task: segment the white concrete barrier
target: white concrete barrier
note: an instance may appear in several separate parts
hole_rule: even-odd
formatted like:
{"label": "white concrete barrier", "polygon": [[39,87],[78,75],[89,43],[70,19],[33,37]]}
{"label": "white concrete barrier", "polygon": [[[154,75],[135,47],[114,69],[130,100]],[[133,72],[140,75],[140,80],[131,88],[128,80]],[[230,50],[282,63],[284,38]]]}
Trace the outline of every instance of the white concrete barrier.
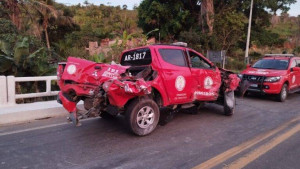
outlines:
{"label": "white concrete barrier", "polygon": [[[41,97],[48,96],[52,96],[57,95],[59,91],[51,91],[51,81],[56,80],[57,80],[57,76],[50,76],[32,77],[20,77],[8,76],[7,79],[7,89],[8,97],[7,95],[8,100],[8,102],[7,100],[8,105],[12,105],[16,104],[16,99],[27,98]],[[17,82],[28,82],[31,81],[46,81],[46,92],[34,93],[20,94],[16,94],[16,89],[15,91],[16,83]]]}
{"label": "white concrete barrier", "polygon": [[7,80],[6,76],[0,76],[0,106],[2,105],[6,105],[7,103]]}

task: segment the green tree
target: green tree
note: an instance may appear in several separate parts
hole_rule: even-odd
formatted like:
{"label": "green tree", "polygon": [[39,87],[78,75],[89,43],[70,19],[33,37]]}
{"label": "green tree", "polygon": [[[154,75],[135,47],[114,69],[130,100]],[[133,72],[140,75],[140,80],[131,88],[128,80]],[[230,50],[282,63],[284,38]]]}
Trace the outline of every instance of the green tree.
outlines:
{"label": "green tree", "polygon": [[277,11],[280,10],[283,12],[287,12],[290,8],[289,6],[292,4],[296,3],[298,1],[294,0],[267,0],[266,3],[267,8],[269,8],[273,14],[274,15],[276,16],[277,15]]}
{"label": "green tree", "polygon": [[30,43],[34,42],[28,37],[19,37],[15,44],[11,47],[3,41],[0,41],[0,73],[5,75],[24,76],[40,76],[52,74],[55,70],[54,66],[49,65],[49,59],[47,55],[47,50],[43,47],[36,50],[32,51]]}
{"label": "green tree", "polygon": [[[144,32],[148,32],[152,30],[157,28],[160,30],[161,38],[167,40],[172,40],[176,39],[182,30],[188,30],[192,26],[194,22],[194,18],[191,14],[189,10],[185,9],[185,5],[182,1],[178,0],[170,0],[166,1],[160,0],[143,0],[138,9],[138,25],[142,28]],[[158,39],[158,34],[156,36]]]}
{"label": "green tree", "polygon": [[222,50],[229,50],[232,45],[236,45],[237,43],[236,42],[243,40],[243,34],[245,33],[244,29],[245,25],[246,27],[247,19],[243,13],[235,11],[227,11],[217,15],[215,17],[215,28],[214,32],[217,37],[218,37],[218,43],[222,45]]}

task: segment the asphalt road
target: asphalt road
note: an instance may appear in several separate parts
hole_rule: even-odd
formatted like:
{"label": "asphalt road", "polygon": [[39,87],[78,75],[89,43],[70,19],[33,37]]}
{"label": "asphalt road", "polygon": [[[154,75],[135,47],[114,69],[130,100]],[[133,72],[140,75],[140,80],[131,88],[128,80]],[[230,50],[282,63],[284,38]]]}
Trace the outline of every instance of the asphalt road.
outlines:
{"label": "asphalt road", "polygon": [[24,169],[29,168],[44,169],[65,168],[119,168],[147,168],[151,169],[160,168],[164,169],[185,168],[248,168],[279,169],[300,168],[300,94],[291,94],[286,102],[282,103],[274,101],[271,97],[251,96],[237,100],[237,108],[233,117],[222,116],[222,106],[207,104],[197,115],[178,113],[172,121],[165,126],[159,126],[151,135],[143,137],[134,136],[127,130],[122,116],[112,120],[106,120],[98,118],[83,121],[81,127],[75,127],[71,124],[67,124],[64,118],[47,119],[25,124],[0,127],[0,168]]}

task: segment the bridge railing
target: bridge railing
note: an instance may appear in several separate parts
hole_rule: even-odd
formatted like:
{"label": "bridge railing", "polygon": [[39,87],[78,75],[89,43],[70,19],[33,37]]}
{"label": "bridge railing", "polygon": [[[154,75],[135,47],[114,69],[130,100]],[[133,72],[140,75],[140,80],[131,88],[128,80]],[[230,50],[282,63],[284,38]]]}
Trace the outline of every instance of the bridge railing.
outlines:
{"label": "bridge railing", "polygon": [[[48,96],[52,96],[57,95],[59,91],[52,91],[51,88],[51,82],[57,80],[57,76],[50,76],[30,77],[24,77],[4,76],[0,76],[0,106],[12,105],[16,104],[16,99],[29,98],[41,97]],[[46,90],[45,92],[33,93],[20,94],[16,94],[16,82],[34,82],[36,81],[45,81],[46,83]]]}

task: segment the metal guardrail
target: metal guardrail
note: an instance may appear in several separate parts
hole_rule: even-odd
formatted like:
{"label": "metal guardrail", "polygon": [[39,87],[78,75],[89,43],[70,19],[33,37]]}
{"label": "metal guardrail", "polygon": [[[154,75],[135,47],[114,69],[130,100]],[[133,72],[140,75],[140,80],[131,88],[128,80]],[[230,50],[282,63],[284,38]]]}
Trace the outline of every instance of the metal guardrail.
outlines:
{"label": "metal guardrail", "polygon": [[[0,106],[12,105],[16,104],[16,99],[27,98],[31,98],[48,96],[52,96],[57,95],[59,91],[51,91],[51,81],[57,80],[57,76],[50,76],[30,77],[24,77],[4,76],[0,76]],[[31,81],[46,81],[46,91],[44,92],[36,93],[16,94],[16,82],[29,82]]]}

